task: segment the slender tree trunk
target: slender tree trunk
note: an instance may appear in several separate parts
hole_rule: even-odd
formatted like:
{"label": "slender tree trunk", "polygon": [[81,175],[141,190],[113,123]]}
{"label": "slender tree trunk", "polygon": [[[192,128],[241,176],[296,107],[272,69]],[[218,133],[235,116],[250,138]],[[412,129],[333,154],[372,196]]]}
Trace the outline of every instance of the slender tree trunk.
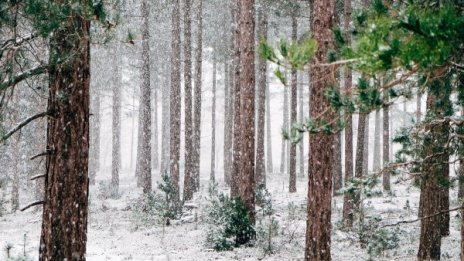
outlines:
{"label": "slender tree trunk", "polygon": [[266,153],[267,165],[266,169],[267,173],[273,173],[273,165],[272,144],[271,126],[270,105],[270,101],[271,97],[269,88],[269,84],[267,80],[267,71],[266,73],[266,96],[265,100],[266,104],[266,110],[265,108],[266,118],[265,122],[266,124]]}
{"label": "slender tree trunk", "polygon": [[241,101],[240,94],[241,96],[240,81],[240,65],[241,51],[239,44],[239,40],[240,32],[238,24],[239,24],[240,18],[241,12],[240,14],[241,4],[242,0],[236,2],[232,9],[233,14],[232,15],[234,20],[233,24],[234,42],[234,66],[234,98],[233,141],[233,159],[231,193],[231,198],[235,197],[239,195],[239,186],[238,182],[239,176],[241,156],[240,154],[241,142]]}
{"label": "slender tree trunk", "polygon": [[[367,114],[360,112],[358,120],[357,137],[355,161],[355,177],[359,179],[365,175],[364,163],[365,155],[365,140],[366,134],[365,136],[366,128]],[[354,196],[353,207],[353,211],[359,212],[362,206],[361,197],[360,191],[353,194]]]}
{"label": "slender tree trunk", "polygon": [[185,140],[185,156],[184,179],[184,200],[188,200],[192,199],[194,190],[193,155],[194,146],[193,143],[194,138],[193,133],[192,96],[192,55],[191,32],[191,0],[185,0],[184,5],[184,107],[184,112],[185,132],[184,136]]}
{"label": "slender tree trunk", "polygon": [[162,128],[161,132],[162,138],[162,147],[161,152],[162,150],[161,161],[161,173],[169,173],[169,161],[170,153],[169,155],[170,133],[170,97],[169,90],[170,86],[168,85],[167,76],[166,78],[167,69],[163,70],[162,93]]}
{"label": "slender tree trunk", "polygon": [[89,160],[90,161],[89,166],[89,171],[90,185],[95,185],[96,175],[98,171],[99,167],[100,145],[100,92],[96,87],[93,91],[93,101],[91,123],[91,137],[92,141],[90,144],[90,154],[91,156]]}
{"label": "slender tree trunk", "polygon": [[[137,138],[137,147],[135,155],[136,159],[135,173],[137,185],[137,187],[142,187],[143,185],[143,178],[141,175],[141,168],[143,157],[141,156],[142,152],[143,137],[143,128],[142,130],[143,125],[142,123],[143,119],[142,100],[142,95],[140,92],[139,98],[138,117]],[[140,87],[140,91],[142,91],[141,89]]]}
{"label": "slender tree trunk", "polygon": [[113,80],[112,93],[113,91],[112,118],[112,172],[111,185],[114,190],[118,192],[119,186],[119,178],[121,158],[121,149],[120,145],[121,133],[121,127],[120,123],[121,117],[121,88],[119,78],[119,59],[117,58],[119,54],[118,55],[117,50],[114,54],[115,59],[114,63]]}
{"label": "slender tree trunk", "polygon": [[194,110],[194,126],[193,130],[194,134],[193,163],[194,191],[198,191],[200,186],[200,158],[201,146],[200,148],[201,140],[201,119],[202,89],[202,58],[203,40],[202,36],[203,30],[203,23],[202,10],[203,12],[202,2],[203,0],[198,0],[197,13],[197,23],[196,39],[197,45],[195,51],[195,75]]}
{"label": "slender tree trunk", "polygon": [[216,158],[216,92],[217,64],[216,57],[213,57],[213,73],[212,94],[212,125],[211,152],[211,165],[210,180],[211,182],[215,182],[215,178]]}
{"label": "slender tree trunk", "polygon": [[[289,113],[288,112],[289,103],[288,92],[288,88],[284,88],[283,90],[284,94],[283,109],[283,119],[282,128],[288,131],[288,130],[289,125],[288,120]],[[288,141],[282,138],[281,151],[280,174],[281,173],[285,173],[287,169],[286,169],[288,161],[287,155],[288,151]]]}
{"label": "slender tree trunk", "polygon": [[375,123],[374,138],[374,142],[373,163],[373,169],[376,173],[380,170],[381,166],[381,156],[380,152],[381,148],[381,131],[382,127],[381,126],[382,122],[381,120],[380,109],[377,109],[375,113]]}
{"label": "slender tree trunk", "polygon": [[[261,186],[266,187],[266,176],[265,153],[265,122],[266,88],[266,82],[267,64],[265,59],[259,58],[258,67],[258,82],[257,86],[258,88],[257,93],[258,99],[257,110],[258,110],[257,114],[258,118],[257,125],[257,135],[256,158],[256,181],[258,189]],[[258,39],[267,39],[267,15],[262,8],[259,13],[258,24]]]}
{"label": "slender tree trunk", "polygon": [[370,121],[370,114],[366,114],[365,124],[364,128],[365,132],[364,131],[364,136],[363,143],[364,141],[363,152],[362,166],[363,172],[363,176],[367,176],[368,174],[369,168],[368,170],[369,154],[369,141]]}
{"label": "slender tree trunk", "polygon": [[159,135],[158,126],[158,92],[159,84],[157,84],[157,86],[152,90],[153,100],[153,121],[152,142],[153,140],[152,149],[152,168],[155,169],[159,169],[159,144],[158,139]]}
{"label": "slender tree trunk", "polygon": [[152,120],[151,112],[152,112],[151,108],[150,63],[150,50],[149,19],[149,10],[150,6],[148,0],[142,0],[142,15],[143,19],[142,40],[142,79],[140,109],[141,107],[142,121],[138,124],[141,124],[142,135],[139,137],[141,146],[141,150],[138,156],[141,160],[140,165],[140,176],[143,181],[143,193],[150,193],[152,188],[151,165],[151,118]]}
{"label": "slender tree trunk", "polygon": [[[291,73],[291,99],[290,122],[291,124],[297,121],[297,93],[298,83],[297,70],[292,68]],[[289,167],[289,192],[292,193],[296,192],[296,143],[289,143],[290,148]],[[292,41],[296,42],[298,34],[298,24],[297,19],[294,14],[292,17]]]}
{"label": "slender tree trunk", "polygon": [[[304,98],[303,100],[304,95],[303,90],[304,92],[303,84],[299,84],[298,87],[299,98],[298,96],[299,101],[298,110],[299,108],[298,115],[299,121],[300,123],[304,121]],[[299,149],[299,177],[304,177],[305,175],[304,166],[305,168],[304,149],[304,138],[300,143],[298,147]]]}
{"label": "slender tree trunk", "polygon": [[[308,210],[306,237],[305,260],[316,260],[320,261],[331,260],[331,213],[332,191],[332,175],[333,171],[331,162],[333,159],[333,146],[334,139],[333,135],[327,135],[323,133],[319,133],[310,135],[309,171],[308,194],[307,212]],[[332,35],[332,28],[334,25],[334,0],[326,1],[320,0],[316,0],[311,3],[311,31],[319,47],[312,63],[314,66],[315,61],[327,61],[326,56],[329,50],[334,49],[334,43]],[[330,103],[324,96],[326,88],[335,84],[332,78],[326,77],[328,72],[326,68],[312,66],[310,70],[311,78],[312,79],[310,101],[310,116],[315,117],[326,111],[324,118],[327,120],[335,117],[335,113],[330,107]]]}
{"label": "slender tree trunk", "polygon": [[223,149],[224,167],[224,181],[229,187],[231,183],[231,153],[232,139],[230,131],[231,127],[232,129],[231,118],[232,114],[231,109],[231,87],[229,73],[230,68],[228,62],[225,62],[224,65],[224,102],[225,106],[224,113],[224,145]]}
{"label": "slender tree trunk", "polygon": [[[47,135],[47,148],[52,148],[54,153],[47,155],[46,163],[45,194],[43,210],[41,239],[39,251],[39,260],[85,260],[87,236],[89,181],[88,174],[89,130],[89,117],[90,57],[90,21],[78,14],[73,13],[67,16],[67,21],[51,35],[49,42],[50,48],[50,57],[52,62],[59,57],[66,57],[70,59],[63,65],[56,65],[49,68],[49,87],[48,110],[52,115],[48,118]],[[53,1],[57,4],[62,4],[62,1]],[[83,6],[86,1],[79,1]]]}
{"label": "slender tree trunk", "polygon": [[240,0],[240,14],[239,25],[240,31],[239,35],[240,65],[240,92],[241,96],[240,111],[241,128],[239,153],[240,155],[239,190],[239,194],[243,201],[253,224],[255,220],[255,204],[254,200],[255,182],[254,176],[255,160],[255,137],[255,68],[255,36],[254,32],[255,28],[255,23],[254,18],[255,12],[254,6],[255,0]]}
{"label": "slender tree trunk", "polygon": [[170,173],[173,184],[179,192],[179,172],[180,150],[180,131],[181,103],[180,98],[181,93],[180,80],[181,75],[180,68],[181,39],[180,38],[180,13],[179,0],[173,0],[172,19],[171,49],[171,78],[170,101]]}
{"label": "slender tree trunk", "polygon": [[[383,108],[383,163],[384,167],[386,167],[390,160],[390,127],[389,106],[388,108],[387,106]],[[383,188],[386,192],[391,190],[390,183],[390,175],[389,171],[385,171],[383,175]],[[383,95],[387,95],[386,93]]]}
{"label": "slender tree trunk", "polygon": [[[12,139],[12,143],[10,145],[12,152],[12,177],[11,204],[11,209],[12,213],[16,212],[19,208],[19,192],[20,182],[19,184],[20,176],[20,172],[21,170],[19,161],[21,156],[20,151],[20,135],[16,134]],[[16,123],[19,118],[19,113],[16,107],[14,114],[16,114],[14,118]],[[14,95],[17,96],[18,94]]]}
{"label": "slender tree trunk", "polygon": [[417,105],[416,116],[416,122],[420,122],[422,117],[422,94],[418,92],[417,94],[416,107]]}
{"label": "slender tree trunk", "polygon": [[[353,124],[352,115],[348,114],[346,117],[346,125],[344,133],[345,145],[345,185],[346,187],[353,177]],[[345,192],[344,196],[343,209],[343,220],[346,227],[351,227],[353,222],[353,203],[354,198],[352,193]],[[347,45],[351,45],[351,33],[349,32],[349,28],[351,20],[352,4],[352,0],[345,0],[344,5],[344,28]],[[344,91],[349,94],[352,87],[352,71],[348,68],[344,68]]]}

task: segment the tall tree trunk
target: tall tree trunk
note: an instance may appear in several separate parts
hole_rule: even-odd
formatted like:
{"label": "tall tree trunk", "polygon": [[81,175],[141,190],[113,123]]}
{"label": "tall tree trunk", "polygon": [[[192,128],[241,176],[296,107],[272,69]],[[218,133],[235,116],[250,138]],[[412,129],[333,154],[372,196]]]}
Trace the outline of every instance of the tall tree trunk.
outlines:
{"label": "tall tree trunk", "polygon": [[235,197],[239,195],[239,176],[241,156],[240,154],[241,142],[241,100],[240,96],[241,92],[240,85],[240,65],[241,51],[239,44],[240,31],[239,30],[240,12],[241,0],[233,4],[232,11],[233,12],[232,16],[234,20],[233,24],[234,44],[234,57],[233,61],[234,73],[234,99],[233,140],[233,161],[231,185],[231,198]]}
{"label": "tall tree trunk", "polygon": [[113,91],[112,118],[112,172],[111,185],[114,190],[117,191],[119,190],[119,178],[121,159],[121,149],[120,145],[121,133],[121,127],[120,123],[121,117],[121,88],[119,78],[119,61],[118,57],[119,55],[116,50],[113,54],[115,58],[114,65],[112,93]]}
{"label": "tall tree trunk", "polygon": [[[291,100],[290,105],[291,103],[290,116],[290,125],[297,121],[297,93],[298,83],[297,70],[292,68],[291,73]],[[296,192],[296,144],[289,142],[290,149],[289,166],[289,192],[292,193]],[[298,33],[298,24],[297,19],[294,14],[292,17],[292,41],[295,42],[297,41]]]}
{"label": "tall tree trunk", "polygon": [[422,95],[418,90],[416,104],[417,108],[416,113],[416,121],[417,123],[421,121],[422,115]]}
{"label": "tall tree trunk", "polygon": [[143,185],[143,178],[141,175],[141,169],[143,157],[141,156],[142,152],[143,137],[143,131],[142,127],[143,127],[142,121],[143,121],[142,99],[142,91],[140,87],[139,101],[138,114],[137,140],[137,147],[135,155],[136,161],[135,172],[137,187],[142,187]]}
{"label": "tall tree trunk", "polygon": [[[355,165],[355,177],[359,179],[365,175],[365,167],[364,163],[365,155],[365,141],[366,123],[368,114],[361,112],[358,119],[357,138],[356,146]],[[362,206],[361,197],[360,192],[354,193],[353,207],[353,211],[359,212]]]}
{"label": "tall tree trunk", "polygon": [[[383,109],[383,159],[383,163],[384,167],[386,167],[390,160],[390,126],[389,107],[385,106]],[[390,186],[390,172],[386,170],[383,174],[383,189],[386,191],[390,191],[391,187]],[[386,92],[384,95],[388,95]]]}
{"label": "tall tree trunk", "polygon": [[363,176],[367,176],[368,174],[369,168],[368,170],[369,156],[369,142],[370,122],[370,116],[369,112],[366,116],[364,129],[364,131],[365,129],[363,143],[364,141],[363,152],[362,166],[363,172]]}
{"label": "tall tree trunk", "polygon": [[[283,90],[284,94],[283,107],[283,120],[282,127],[283,129],[288,131],[289,123],[288,117],[289,115],[288,110],[289,106],[288,89],[289,88],[284,88]],[[287,140],[282,138],[281,141],[282,141],[281,148],[281,156],[280,169],[280,173],[286,173],[288,162],[287,154],[288,152],[288,144]]]}
{"label": "tall tree trunk", "polygon": [[271,97],[269,88],[269,84],[267,80],[267,71],[266,73],[266,96],[265,100],[266,104],[266,110],[265,108],[266,118],[265,122],[266,124],[266,159],[267,164],[266,169],[267,173],[273,173],[273,165],[272,144],[271,126],[270,105],[270,101]]}
{"label": "tall tree trunk", "polygon": [[240,65],[240,96],[241,100],[240,107],[240,129],[241,131],[239,152],[240,156],[239,187],[239,194],[243,201],[253,224],[255,220],[255,204],[254,200],[255,182],[254,176],[255,160],[255,107],[255,36],[254,32],[255,28],[254,14],[255,16],[254,0],[240,0],[240,14],[239,25],[240,31],[239,35]]}
{"label": "tall tree trunk", "polygon": [[215,182],[215,178],[216,158],[216,97],[217,69],[217,63],[215,55],[213,58],[213,73],[212,94],[212,125],[211,152],[211,163],[210,180],[211,182]]}
{"label": "tall tree trunk", "polygon": [[[304,120],[304,98],[303,100],[304,95],[303,90],[304,92],[303,84],[299,84],[298,87],[299,98],[298,96],[299,101],[298,110],[299,108],[298,115],[299,121],[301,124]],[[304,172],[305,163],[304,165],[305,160],[304,155],[304,139],[300,142],[299,147],[299,177],[304,177],[305,175],[305,170]]]}
{"label": "tall tree trunk", "polygon": [[197,45],[195,51],[195,79],[194,102],[194,126],[193,130],[194,134],[193,149],[193,161],[192,161],[194,185],[194,191],[198,191],[200,186],[200,160],[201,146],[200,148],[201,140],[201,119],[202,89],[202,58],[203,40],[202,36],[203,30],[203,23],[202,10],[203,12],[202,2],[203,0],[198,0],[197,15],[196,19],[198,24],[197,23],[196,39]]}
{"label": "tall tree trunk", "polygon": [[[333,135],[327,135],[323,133],[310,134],[309,172],[307,212],[308,211],[306,235],[305,260],[316,260],[320,261],[331,260],[330,237],[331,239],[331,213],[332,191],[332,175],[333,171],[331,163],[333,159],[333,146],[334,139]],[[320,0],[316,0],[311,3],[311,31],[319,47],[311,64],[315,65],[316,61],[325,62],[328,51],[334,48],[334,43],[332,35],[332,28],[334,25],[334,0],[326,1]],[[327,77],[327,68],[312,66],[310,70],[311,77],[310,116],[314,118],[326,111],[324,119],[328,120],[336,117],[334,112],[330,107],[330,102],[324,97],[325,89],[336,84],[332,78]]]}
{"label": "tall tree trunk", "polygon": [[[11,202],[11,209],[12,213],[16,212],[19,208],[19,204],[20,174],[21,168],[19,167],[21,158],[20,149],[20,135],[16,134],[12,139],[12,144],[10,144],[12,155],[12,169],[11,167],[12,175],[12,179]],[[16,107],[14,114],[16,114],[14,118],[16,123],[19,118],[19,113]],[[18,94],[14,95],[17,96]]]}
{"label": "tall tree trunk", "polygon": [[91,134],[90,136],[92,140],[90,144],[90,153],[91,157],[89,159],[89,171],[90,185],[95,185],[96,175],[99,169],[100,145],[100,92],[96,86],[92,93],[93,95],[92,111],[91,116],[92,114],[90,125],[91,123]]}
{"label": "tall tree trunk", "polygon": [[230,82],[229,72],[230,68],[228,62],[224,62],[224,102],[225,106],[224,111],[224,144],[223,148],[224,176],[224,181],[229,187],[231,183],[231,156],[232,136],[230,130],[232,127],[231,97],[232,85]]}
{"label": "tall tree trunk", "polygon": [[155,169],[159,169],[159,147],[158,136],[159,138],[158,129],[158,92],[159,84],[152,90],[153,100],[153,108],[152,115],[153,113],[152,142],[153,140],[152,149],[152,168]]}
{"label": "tall tree trunk", "polygon": [[184,200],[188,200],[192,199],[194,190],[193,155],[193,149],[194,149],[192,141],[194,139],[193,134],[192,99],[192,55],[191,32],[191,0],[185,0],[184,5],[184,107],[185,132],[184,136],[185,140],[185,156],[184,179]]}
{"label": "tall tree trunk", "polygon": [[[429,137],[423,141],[423,147],[424,162],[422,166],[420,204],[420,217],[426,217],[449,209],[449,163],[448,165],[449,157],[443,147],[447,142],[449,135],[449,126],[447,122],[438,124],[426,126],[425,133],[429,133]],[[440,260],[441,250],[441,237],[449,234],[449,212],[446,214],[434,216],[430,218],[421,219],[421,227],[418,260]],[[450,100],[451,89],[449,75],[443,79],[437,79],[431,82],[428,89],[427,102],[427,117],[446,117],[452,115],[452,106]]]}
{"label": "tall tree trunk", "polygon": [[381,156],[380,152],[381,148],[381,128],[382,130],[381,123],[382,125],[380,108],[375,111],[375,123],[374,138],[374,142],[373,163],[373,171],[377,172],[380,170],[381,166]]}
{"label": "tall tree trunk", "polygon": [[[44,204],[43,208],[42,227],[39,252],[39,260],[85,260],[87,236],[89,183],[88,172],[89,132],[89,117],[90,57],[90,21],[78,14],[73,13],[67,16],[67,21],[51,35],[49,42],[51,65],[59,58],[68,57],[66,64],[56,65],[49,68],[49,87],[48,110],[53,116],[48,118],[47,135],[47,147],[52,149],[53,153],[47,155]],[[63,1],[56,0],[55,3],[62,5]],[[83,6],[87,1],[79,1]]]}
{"label": "tall tree trunk", "polygon": [[170,86],[168,84],[167,75],[166,77],[167,70],[165,67],[163,71],[162,92],[162,128],[161,132],[162,140],[161,149],[162,153],[161,158],[161,173],[169,173],[169,165],[170,167],[169,161],[170,153],[169,155],[170,133],[170,97],[169,90]]}
{"label": "tall tree trunk", "polygon": [[180,150],[180,134],[181,100],[181,95],[180,76],[181,78],[180,65],[181,42],[180,35],[180,13],[179,0],[173,0],[172,18],[171,49],[171,78],[170,101],[170,173],[173,184],[179,192],[179,172]]}
{"label": "tall tree trunk", "polygon": [[140,164],[140,176],[143,181],[143,193],[150,193],[152,188],[151,167],[151,117],[151,108],[150,63],[150,50],[149,19],[149,8],[150,8],[148,0],[142,0],[142,15],[143,19],[142,38],[142,79],[140,109],[141,116],[142,121],[140,122],[141,126],[142,134],[139,141],[141,145],[141,150],[138,156],[141,159]]}
{"label": "tall tree trunk", "polygon": [[[265,59],[259,58],[258,65],[258,76],[257,93],[258,99],[257,110],[258,110],[257,114],[258,118],[257,125],[257,135],[256,158],[256,182],[258,188],[261,186],[266,187],[266,176],[265,153],[265,116],[266,94],[266,82],[267,64]],[[266,12],[262,7],[259,13],[258,24],[258,39],[267,39],[267,16]]]}
{"label": "tall tree trunk", "polygon": [[[346,187],[353,177],[353,124],[352,115],[349,113],[346,117],[346,125],[344,133],[345,145],[345,160],[344,158],[345,166],[345,185]],[[344,193],[343,212],[343,219],[344,223],[347,227],[351,227],[353,222],[353,203],[354,198],[352,193],[346,192]],[[352,9],[352,0],[345,0],[344,5],[344,28],[347,45],[351,45],[351,34],[349,31],[351,19]],[[347,67],[345,67],[344,72],[344,91],[349,94],[352,87],[352,74],[351,70]]]}

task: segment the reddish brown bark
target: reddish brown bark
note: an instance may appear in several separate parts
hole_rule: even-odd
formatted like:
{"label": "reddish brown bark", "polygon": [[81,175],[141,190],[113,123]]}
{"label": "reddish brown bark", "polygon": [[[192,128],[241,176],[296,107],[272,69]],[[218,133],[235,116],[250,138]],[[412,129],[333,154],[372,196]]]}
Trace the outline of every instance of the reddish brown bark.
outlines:
{"label": "reddish brown bark", "polygon": [[234,53],[233,65],[234,77],[234,88],[233,94],[234,98],[233,113],[233,154],[231,178],[231,197],[239,196],[239,179],[240,164],[241,158],[240,159],[241,128],[241,102],[240,91],[241,93],[240,84],[240,66],[241,50],[239,44],[240,33],[238,25],[240,20],[240,7],[241,1],[237,1],[235,5],[233,3],[232,10],[233,21]]}
{"label": "reddish brown bark", "polygon": [[47,156],[45,187],[45,192],[39,260],[85,260],[87,235],[89,182],[88,173],[89,129],[89,96],[90,74],[90,21],[77,14],[69,16],[67,22],[62,24],[62,27],[54,32],[50,39],[50,53],[53,61],[53,57],[67,57],[71,59],[62,64],[52,66],[49,70],[49,89],[48,110],[51,115],[48,119],[47,136],[47,147],[54,152]]}
{"label": "reddish brown bark", "polygon": [[[320,261],[331,260],[331,251],[330,247],[331,237],[331,212],[332,190],[332,177],[333,171],[331,162],[333,159],[333,146],[334,136],[321,133],[310,135],[309,171],[307,211],[308,211],[306,235],[305,260],[316,260]],[[334,48],[334,42],[332,34],[332,28],[334,24],[334,0],[327,1],[319,0],[312,1],[311,18],[311,30],[318,45],[318,49],[313,60],[312,64],[325,61],[328,51]],[[330,104],[324,95],[326,88],[335,84],[335,79],[326,75],[332,75],[334,68],[328,68],[312,66],[310,70],[311,78],[310,116],[314,118],[326,111],[324,117],[326,120],[331,119],[335,116],[334,111],[330,108]]]}

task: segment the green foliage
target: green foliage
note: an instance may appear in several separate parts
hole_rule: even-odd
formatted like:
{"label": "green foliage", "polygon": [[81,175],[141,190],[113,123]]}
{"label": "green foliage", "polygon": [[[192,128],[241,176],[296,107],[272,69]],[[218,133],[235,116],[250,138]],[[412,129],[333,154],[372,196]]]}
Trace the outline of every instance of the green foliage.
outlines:
{"label": "green foliage", "polygon": [[173,185],[169,174],[163,172],[162,177],[162,181],[158,183],[158,187],[162,192],[162,194],[153,192],[144,195],[135,202],[134,213],[137,218],[141,223],[146,225],[155,224],[170,225],[170,220],[179,219],[183,212],[183,202],[179,198],[178,190]]}
{"label": "green foliage", "polygon": [[241,245],[247,244],[248,243],[255,238],[256,233],[249,217],[248,212],[243,202],[240,197],[230,200],[225,194],[221,194],[212,198],[210,207],[208,213],[208,221],[211,225],[211,226],[207,234],[207,244],[218,251],[230,250]]}

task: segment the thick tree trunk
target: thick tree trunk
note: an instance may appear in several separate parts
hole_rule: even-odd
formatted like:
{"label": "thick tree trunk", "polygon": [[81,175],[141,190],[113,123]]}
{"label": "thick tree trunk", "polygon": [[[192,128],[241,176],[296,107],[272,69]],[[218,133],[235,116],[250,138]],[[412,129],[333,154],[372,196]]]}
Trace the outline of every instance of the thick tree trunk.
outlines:
{"label": "thick tree trunk", "polygon": [[139,137],[141,146],[141,150],[138,156],[141,159],[140,164],[140,176],[143,182],[143,193],[150,193],[152,188],[151,165],[151,122],[152,116],[151,103],[150,56],[150,50],[149,19],[149,10],[150,6],[148,0],[142,0],[142,15],[143,19],[142,40],[142,79],[140,109],[141,116],[142,121],[138,124],[141,124],[142,135]]}
{"label": "thick tree trunk", "polygon": [[[290,121],[290,125],[297,121],[297,93],[298,83],[297,70],[292,68],[291,73],[291,98]],[[289,167],[289,192],[292,193],[296,192],[296,143],[289,143],[290,148]],[[296,42],[298,35],[298,24],[296,16],[292,15],[292,41]]]}
{"label": "thick tree trunk", "polygon": [[241,129],[239,153],[240,155],[239,190],[239,194],[243,201],[253,224],[255,220],[255,204],[254,200],[255,182],[254,176],[255,160],[255,125],[255,47],[255,33],[254,8],[255,0],[240,0],[240,15],[239,24],[240,32],[239,37],[240,63],[240,92],[241,96],[240,111]]}
{"label": "thick tree trunk", "polygon": [[[78,14],[68,15],[66,23],[52,34],[49,43],[52,63],[58,58],[66,57],[70,59],[64,64],[52,66],[49,70],[49,87],[48,110],[52,116],[48,118],[47,137],[47,147],[53,150],[52,154],[47,155],[45,186],[41,239],[39,251],[39,260],[85,260],[87,233],[89,184],[88,171],[89,133],[89,115],[90,57],[90,21]],[[63,1],[53,1],[59,4]],[[80,1],[83,6],[86,1]]]}
{"label": "thick tree trunk", "polygon": [[232,16],[234,20],[233,24],[234,44],[234,57],[233,61],[234,73],[234,102],[233,111],[234,115],[233,124],[233,164],[232,168],[231,189],[231,198],[235,197],[239,195],[239,176],[241,156],[240,154],[241,142],[241,101],[240,94],[241,96],[240,81],[240,65],[241,51],[239,44],[240,32],[239,28],[240,14],[241,0],[232,5]]}
{"label": "thick tree trunk", "polygon": [[[368,120],[368,114],[360,112],[358,120],[357,137],[355,161],[355,177],[359,179],[365,176],[365,167],[364,163],[365,159],[365,140],[366,136],[365,134],[367,130],[366,127],[366,123]],[[353,211],[359,212],[362,206],[361,197],[360,191],[353,194],[354,196],[353,207]]]}
{"label": "thick tree trunk", "polygon": [[[426,217],[449,209],[449,169],[448,161],[449,157],[443,149],[448,139],[449,127],[447,122],[439,124],[426,126],[426,132],[431,136],[423,141],[423,147],[424,162],[422,166],[420,204],[420,217]],[[441,250],[441,237],[449,234],[449,211],[447,214],[439,215],[421,220],[421,227],[418,260],[440,260]],[[452,113],[450,98],[451,86],[444,86],[450,84],[448,79],[437,79],[430,83],[427,99],[427,117],[443,117],[450,116]]]}
{"label": "thick tree trunk", "polygon": [[119,59],[116,57],[120,54],[114,53],[115,56],[113,76],[113,83],[112,90],[113,94],[112,115],[112,172],[111,185],[114,190],[118,192],[119,186],[119,178],[121,158],[121,149],[120,145],[121,135],[121,127],[120,123],[121,117],[121,88],[119,78]]}
{"label": "thick tree trunk", "polygon": [[180,68],[181,41],[180,36],[180,13],[179,0],[173,0],[172,21],[171,48],[171,78],[170,101],[170,173],[173,184],[179,192],[179,172],[180,150],[180,144],[181,100],[181,92],[180,79],[181,75]]}
{"label": "thick tree trunk", "polygon": [[216,57],[213,57],[213,73],[212,94],[212,119],[211,148],[211,161],[210,180],[211,182],[215,182],[215,178],[216,158],[216,96],[217,68],[217,64]]}
{"label": "thick tree trunk", "polygon": [[[332,191],[332,175],[333,171],[331,162],[333,159],[333,146],[334,139],[333,135],[327,135],[323,133],[319,133],[310,135],[308,198],[307,209],[308,213],[306,235],[305,260],[316,260],[320,261],[331,260],[331,213]],[[327,1],[319,0],[312,1],[311,16],[311,31],[319,47],[313,60],[312,65],[316,64],[316,61],[323,62],[327,61],[326,56],[329,50],[334,49],[334,43],[332,35],[332,28],[334,25],[334,0]],[[334,119],[335,115],[334,111],[330,107],[330,102],[324,97],[325,89],[335,84],[334,79],[327,77],[328,72],[327,68],[312,66],[310,70],[311,77],[310,116],[314,118],[325,111],[324,120]]]}
{"label": "thick tree trunk", "polygon": [[[256,158],[256,183],[258,188],[262,186],[266,188],[266,175],[265,152],[265,116],[266,94],[266,83],[267,63],[265,59],[259,58],[258,66],[258,70],[257,99],[258,99],[257,106],[257,114],[258,118],[257,123],[257,135]],[[264,10],[260,10],[258,21],[258,39],[267,39],[267,15]]]}
{"label": "thick tree trunk", "polygon": [[192,94],[192,58],[191,27],[191,0],[185,0],[184,3],[184,76],[184,116],[185,130],[184,137],[185,151],[184,182],[183,195],[185,200],[189,200],[193,198],[194,187],[193,156],[194,158],[193,151],[194,147],[193,142],[194,139],[193,135]]}
{"label": "thick tree trunk", "polygon": [[[346,118],[346,125],[344,133],[345,145],[345,160],[344,158],[345,166],[345,187],[349,181],[350,182],[353,177],[353,123],[352,116],[350,113]],[[353,222],[353,202],[354,198],[352,193],[344,193],[343,214],[343,219],[344,223],[347,227],[351,227]],[[352,4],[352,0],[345,0],[344,7],[344,26],[345,36],[347,44],[351,44],[351,33],[349,32],[349,28],[351,20]],[[348,68],[344,68],[344,91],[349,94],[352,87],[352,71]]]}
{"label": "thick tree trunk", "polygon": [[197,13],[197,23],[196,39],[197,45],[195,51],[195,79],[194,102],[194,124],[193,131],[194,135],[193,150],[193,159],[192,163],[193,173],[194,187],[194,191],[198,191],[200,187],[200,158],[201,146],[200,148],[201,140],[201,125],[202,83],[202,58],[203,40],[202,36],[203,30],[203,23],[202,10],[203,12],[202,2],[203,0],[198,0]]}

